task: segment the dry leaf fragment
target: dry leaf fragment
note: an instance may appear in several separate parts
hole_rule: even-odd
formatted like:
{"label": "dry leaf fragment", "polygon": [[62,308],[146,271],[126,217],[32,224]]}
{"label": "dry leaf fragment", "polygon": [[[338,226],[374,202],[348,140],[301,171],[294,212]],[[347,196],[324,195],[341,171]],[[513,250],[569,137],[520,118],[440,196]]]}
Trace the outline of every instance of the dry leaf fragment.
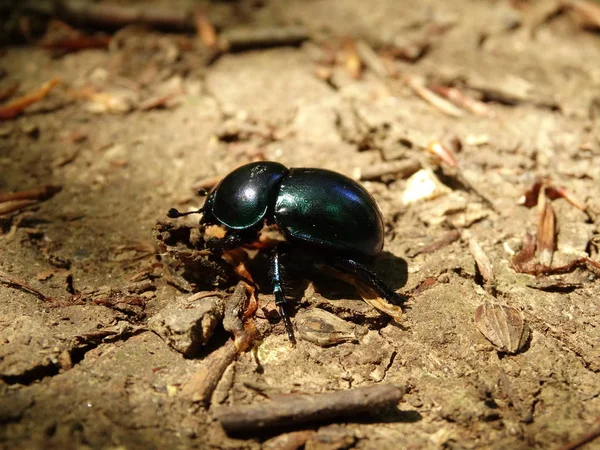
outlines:
{"label": "dry leaf fragment", "polygon": [[518,273],[522,273],[529,264],[535,255],[536,247],[536,243],[535,236],[531,233],[526,233],[523,239],[523,244],[521,249],[518,253],[514,255],[511,261],[512,268]]}
{"label": "dry leaf fragment", "polygon": [[530,208],[534,206],[538,203],[539,194],[543,184],[546,182],[542,179],[537,179],[533,185],[528,189],[525,192],[517,201],[517,204]]}
{"label": "dry leaf fragment", "polygon": [[477,308],[475,312],[475,324],[478,330],[495,346],[501,351],[509,353],[516,353],[524,346],[528,339],[529,335],[529,328],[525,322],[520,312],[515,308],[497,304],[485,303]]}

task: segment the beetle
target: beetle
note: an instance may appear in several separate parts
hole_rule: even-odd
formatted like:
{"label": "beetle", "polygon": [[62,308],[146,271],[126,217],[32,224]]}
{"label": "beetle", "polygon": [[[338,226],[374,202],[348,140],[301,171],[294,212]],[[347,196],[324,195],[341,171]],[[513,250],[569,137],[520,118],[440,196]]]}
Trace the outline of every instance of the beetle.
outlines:
{"label": "beetle", "polygon": [[272,251],[270,270],[276,305],[283,320],[290,342],[295,343],[293,328],[285,308],[287,303],[282,286],[282,256],[286,246],[293,246],[323,260],[327,265],[355,277],[391,303],[400,303],[400,296],[364,264],[382,251],[384,238],[384,225],[381,212],[375,200],[366,189],[355,181],[337,172],[315,168],[288,168],[277,162],[264,161],[250,163],[237,168],[223,178],[208,195],[204,204],[199,210],[183,213],[173,208],[167,213],[171,219],[197,213],[203,214],[199,224],[208,225],[219,225],[228,231],[222,239],[209,239],[206,246],[213,252],[220,253],[256,242],[263,225],[276,225],[285,239],[284,243],[277,244]]}

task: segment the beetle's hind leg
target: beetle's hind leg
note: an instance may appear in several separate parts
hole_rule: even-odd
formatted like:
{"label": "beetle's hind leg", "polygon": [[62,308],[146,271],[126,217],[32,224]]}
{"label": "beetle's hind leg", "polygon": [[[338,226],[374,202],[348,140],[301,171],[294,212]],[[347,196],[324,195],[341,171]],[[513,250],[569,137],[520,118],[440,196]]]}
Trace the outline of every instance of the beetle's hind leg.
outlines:
{"label": "beetle's hind leg", "polygon": [[378,294],[391,303],[398,305],[401,305],[404,301],[403,297],[398,294],[367,266],[349,258],[335,256],[333,257],[327,258],[327,264],[336,269],[354,276],[360,281],[373,289]]}
{"label": "beetle's hind leg", "polygon": [[273,293],[275,297],[275,303],[278,308],[279,313],[282,319],[290,342],[295,345],[296,341],[291,321],[286,311],[286,307],[288,304],[283,291],[281,257],[282,253],[281,249],[282,245],[280,244],[274,248],[271,263],[271,273],[273,284]]}

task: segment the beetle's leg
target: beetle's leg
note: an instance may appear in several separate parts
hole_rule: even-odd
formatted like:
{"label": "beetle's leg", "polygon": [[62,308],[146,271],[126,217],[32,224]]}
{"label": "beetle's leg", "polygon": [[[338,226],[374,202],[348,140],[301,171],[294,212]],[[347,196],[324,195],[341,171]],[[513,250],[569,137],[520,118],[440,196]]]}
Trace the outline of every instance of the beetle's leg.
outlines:
{"label": "beetle's leg", "polygon": [[361,281],[368,285],[380,295],[390,302],[399,305],[405,300],[390,287],[370,269],[366,266],[352,259],[340,257],[332,257],[327,259],[328,264],[335,268],[347,273],[354,275]]}
{"label": "beetle's leg", "polygon": [[275,303],[278,308],[281,317],[284,323],[289,340],[293,346],[296,344],[293,328],[289,316],[288,316],[285,308],[288,303],[283,292],[281,276],[281,254],[279,246],[276,246],[273,252],[272,265],[273,293],[275,297]]}
{"label": "beetle's leg", "polygon": [[249,244],[257,239],[257,231],[253,229],[247,230],[231,231],[223,238],[219,239],[215,238],[211,238],[206,241],[206,246],[214,253],[221,253],[238,248],[246,244]]}

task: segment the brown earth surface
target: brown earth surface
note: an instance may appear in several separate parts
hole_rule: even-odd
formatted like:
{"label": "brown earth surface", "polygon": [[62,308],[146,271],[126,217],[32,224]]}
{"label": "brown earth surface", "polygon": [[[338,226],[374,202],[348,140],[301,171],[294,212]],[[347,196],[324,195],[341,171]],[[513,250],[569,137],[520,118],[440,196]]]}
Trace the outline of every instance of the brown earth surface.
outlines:
{"label": "brown earth surface", "polygon": [[[546,177],[587,205],[584,213],[562,198],[553,200],[557,231],[554,267],[586,256],[597,260],[600,224],[600,34],[582,26],[581,17],[553,1],[313,1],[217,2],[203,5],[220,29],[303,24],[311,39],[300,46],[226,53],[213,62],[194,36],[129,27],[116,32],[109,47],[56,55],[31,43],[4,47],[0,61],[0,86],[19,81],[18,97],[59,76],[62,81],[48,96],[14,119],[0,121],[0,193],[21,191],[51,184],[63,187],[52,199],[0,216],[0,447],[14,449],[285,448],[278,431],[228,438],[213,413],[216,406],[264,402],[266,396],[294,393],[314,394],[382,383],[394,383],[407,389],[397,409],[303,428],[317,431],[299,440],[308,449],[534,449],[558,449],[600,425],[600,273],[580,267],[564,274],[539,277],[515,272],[510,262],[527,232],[536,232],[537,210],[516,203],[538,177]],[[274,301],[269,293],[260,294],[256,323],[264,336],[227,368],[206,409],[183,394],[187,383],[229,336],[219,325],[210,343],[194,357],[185,358],[148,328],[148,321],[177,301],[186,303],[188,295],[167,282],[164,267],[157,263],[153,228],[171,206],[189,210],[202,204],[193,186],[260,157],[287,165],[329,168],[353,177],[382,162],[412,160],[432,169],[448,188],[440,197],[404,204],[407,177],[388,175],[363,183],[382,207],[386,228],[385,252],[373,265],[387,282],[407,297],[401,326],[383,317],[343,284],[326,278],[308,286],[292,315],[319,307],[361,328],[356,340],[324,348],[302,339],[291,349],[281,322],[267,320]],[[474,326],[475,309],[488,301],[519,309],[532,332],[524,348],[514,354],[498,351]],[[422,79],[429,83],[455,86],[471,98],[481,98],[484,112],[451,116],[418,96],[405,80]],[[356,80],[345,67],[353,54],[347,50],[360,38],[376,49],[425,49],[415,60],[381,58],[400,76],[383,76],[368,66]],[[460,171],[433,162],[424,148],[433,140],[455,150]],[[485,283],[468,246],[474,238],[492,261],[495,281]],[[5,281],[7,276],[23,281],[53,300],[49,303]],[[456,241],[425,253],[418,250],[458,230]],[[146,101],[158,99],[163,108],[141,107]],[[189,8],[190,2],[168,2],[171,8]],[[584,448],[600,448],[600,439]]]}

